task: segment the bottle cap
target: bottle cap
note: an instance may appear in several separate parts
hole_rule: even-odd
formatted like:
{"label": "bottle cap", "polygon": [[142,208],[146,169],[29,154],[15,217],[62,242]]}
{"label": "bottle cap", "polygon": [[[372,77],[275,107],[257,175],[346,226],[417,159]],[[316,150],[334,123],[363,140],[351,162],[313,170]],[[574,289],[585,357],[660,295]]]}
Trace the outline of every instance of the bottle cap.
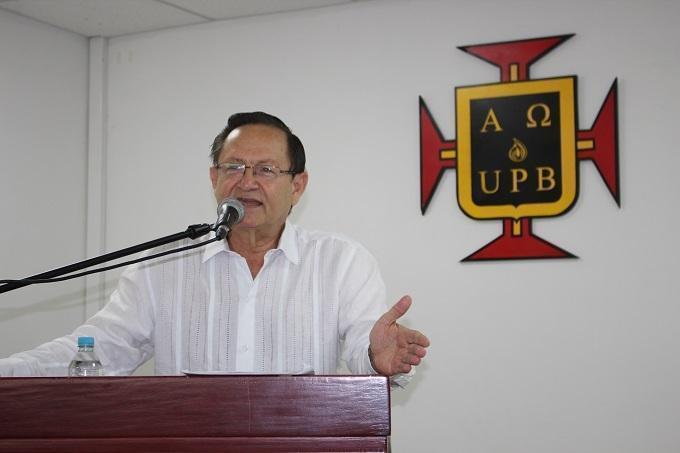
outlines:
{"label": "bottle cap", "polygon": [[81,336],[79,337],[78,338],[78,347],[93,347],[94,345],[94,337],[88,336]]}

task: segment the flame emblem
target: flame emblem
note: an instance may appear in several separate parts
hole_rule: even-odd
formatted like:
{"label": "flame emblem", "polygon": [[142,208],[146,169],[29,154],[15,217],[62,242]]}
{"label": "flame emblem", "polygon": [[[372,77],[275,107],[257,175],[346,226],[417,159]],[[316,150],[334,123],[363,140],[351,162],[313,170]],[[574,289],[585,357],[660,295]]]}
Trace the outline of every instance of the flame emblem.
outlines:
{"label": "flame emblem", "polygon": [[524,143],[517,139],[513,137],[513,144],[509,151],[508,156],[510,160],[516,163],[522,162],[526,159],[528,155],[528,151]]}

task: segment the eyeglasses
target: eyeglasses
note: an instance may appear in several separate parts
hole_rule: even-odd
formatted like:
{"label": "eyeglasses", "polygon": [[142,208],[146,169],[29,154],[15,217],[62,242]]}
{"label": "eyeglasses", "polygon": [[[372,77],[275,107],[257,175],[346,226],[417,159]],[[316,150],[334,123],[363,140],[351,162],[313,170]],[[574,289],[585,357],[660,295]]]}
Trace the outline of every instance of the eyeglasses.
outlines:
{"label": "eyeglasses", "polygon": [[258,164],[251,166],[241,163],[228,162],[215,165],[215,168],[219,170],[222,174],[224,176],[228,178],[242,178],[247,168],[252,168],[253,177],[265,180],[271,180],[283,174],[296,174],[295,170],[282,170],[275,165],[269,164]]}

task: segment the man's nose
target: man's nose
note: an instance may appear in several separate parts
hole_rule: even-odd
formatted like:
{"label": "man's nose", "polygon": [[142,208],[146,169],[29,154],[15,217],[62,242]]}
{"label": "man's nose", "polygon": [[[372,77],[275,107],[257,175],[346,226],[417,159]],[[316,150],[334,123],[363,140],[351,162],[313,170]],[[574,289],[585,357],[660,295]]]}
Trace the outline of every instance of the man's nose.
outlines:
{"label": "man's nose", "polygon": [[239,180],[238,185],[242,188],[253,188],[256,184],[256,180],[254,175],[254,171],[252,167],[246,167],[243,174]]}

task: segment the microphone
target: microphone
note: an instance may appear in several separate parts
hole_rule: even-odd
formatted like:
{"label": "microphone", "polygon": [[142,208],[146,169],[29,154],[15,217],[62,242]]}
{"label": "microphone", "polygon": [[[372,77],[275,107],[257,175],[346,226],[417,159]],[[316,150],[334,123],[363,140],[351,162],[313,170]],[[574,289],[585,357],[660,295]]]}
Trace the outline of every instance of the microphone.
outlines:
{"label": "microphone", "polygon": [[232,198],[226,198],[219,203],[217,210],[218,218],[212,228],[215,232],[218,239],[223,239],[231,228],[242,220],[245,214],[244,206],[239,200]]}

